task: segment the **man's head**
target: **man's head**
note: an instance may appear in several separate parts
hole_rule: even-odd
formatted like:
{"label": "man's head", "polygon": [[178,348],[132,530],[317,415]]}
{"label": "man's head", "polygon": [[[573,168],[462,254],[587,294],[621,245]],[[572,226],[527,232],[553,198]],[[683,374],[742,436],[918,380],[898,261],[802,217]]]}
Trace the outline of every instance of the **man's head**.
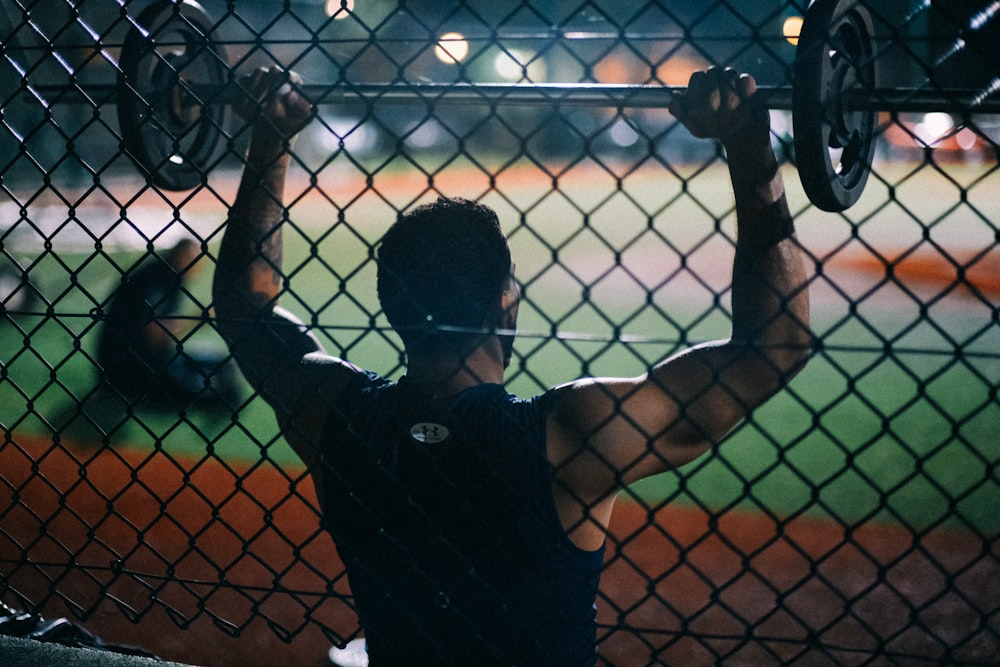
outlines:
{"label": "man's head", "polygon": [[[378,293],[382,307],[394,329],[398,332],[411,355],[432,355],[444,352],[466,354],[483,341],[483,332],[489,334],[498,329],[514,329],[516,317],[516,291],[512,283],[510,250],[495,213],[489,207],[464,199],[442,198],[433,203],[421,206],[401,216],[385,235],[378,250]],[[503,336],[505,363],[510,360],[510,336]]]}

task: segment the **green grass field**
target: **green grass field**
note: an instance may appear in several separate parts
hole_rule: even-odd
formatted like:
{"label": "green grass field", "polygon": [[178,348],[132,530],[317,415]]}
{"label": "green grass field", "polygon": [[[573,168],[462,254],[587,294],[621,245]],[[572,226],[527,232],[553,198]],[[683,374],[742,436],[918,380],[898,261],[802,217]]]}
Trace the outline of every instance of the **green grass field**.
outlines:
{"label": "green grass field", "polygon": [[[908,175],[895,189],[906,191],[905,212],[876,187],[847,217],[826,216],[806,207],[793,174],[786,177],[802,240],[823,270],[814,283],[814,327],[820,344],[814,359],[786,391],[763,407],[719,448],[719,456],[702,458],[681,471],[637,484],[631,491],[649,503],[674,501],[720,508],[738,506],[784,515],[803,513],[854,522],[884,519],[920,528],[942,524],[1000,534],[1000,490],[996,475],[1000,444],[1000,344],[995,305],[934,285],[881,283],[881,276],[835,270],[839,257],[868,251],[865,246],[907,248],[930,228],[947,251],[995,245],[981,212],[1000,209],[973,187],[967,197],[977,208],[957,206],[958,192],[932,172],[918,188]],[[680,180],[639,172],[620,185],[612,178],[563,178],[558,195],[550,193],[551,178],[527,179],[507,196],[486,195],[506,221],[525,298],[509,388],[522,396],[582,375],[634,375],[687,343],[726,336],[730,220],[716,223],[729,206],[724,173],[716,168],[698,175],[683,192]],[[137,252],[102,256],[70,251],[40,256],[29,272],[52,306],[29,306],[0,325],[1,423],[9,431],[94,439],[94,429],[78,417],[68,425],[79,402],[118,447],[157,448],[169,454],[252,463],[263,455],[283,465],[300,465],[279,436],[272,416],[260,400],[251,398],[236,420],[196,409],[179,417],[141,408],[130,414],[87,397],[94,384],[95,310],[113,289],[122,268],[138,258]],[[294,204],[290,215],[298,227],[285,233],[290,295],[283,303],[317,328],[329,351],[392,376],[401,372],[396,338],[371,324],[369,314],[377,312],[368,247],[394,217],[394,208],[367,192],[342,213],[351,224],[329,224],[340,212],[316,196]],[[449,193],[480,197],[489,188],[473,177],[440,186]],[[207,307],[210,270],[192,288],[197,301]],[[192,335],[191,344],[221,345],[209,326]],[[422,193],[403,184],[392,206],[403,207]],[[221,208],[201,214],[204,228],[216,230],[225,212]]]}

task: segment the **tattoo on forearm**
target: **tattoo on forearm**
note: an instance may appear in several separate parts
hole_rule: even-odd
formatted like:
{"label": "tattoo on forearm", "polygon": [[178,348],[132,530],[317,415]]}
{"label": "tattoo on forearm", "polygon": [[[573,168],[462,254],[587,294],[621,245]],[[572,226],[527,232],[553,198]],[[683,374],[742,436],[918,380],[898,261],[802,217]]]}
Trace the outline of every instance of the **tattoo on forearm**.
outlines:
{"label": "tattoo on forearm", "polygon": [[275,268],[276,273],[280,272],[282,260],[282,240],[280,230],[274,228],[269,234],[262,239],[259,248],[259,255],[265,259],[269,264]]}

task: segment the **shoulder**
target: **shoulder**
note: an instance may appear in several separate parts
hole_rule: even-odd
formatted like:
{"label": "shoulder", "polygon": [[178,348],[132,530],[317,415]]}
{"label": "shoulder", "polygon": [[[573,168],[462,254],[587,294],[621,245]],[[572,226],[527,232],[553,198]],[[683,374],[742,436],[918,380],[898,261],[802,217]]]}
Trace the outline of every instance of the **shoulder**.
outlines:
{"label": "shoulder", "polygon": [[524,398],[509,392],[503,385],[486,383],[465,390],[455,399],[453,409],[457,414],[474,415],[483,421],[494,422],[503,419],[512,423],[528,423],[540,416],[544,416],[547,409],[546,400],[547,393],[528,398]]}
{"label": "shoulder", "polygon": [[621,405],[643,389],[643,378],[599,378],[587,377],[553,387],[537,398],[550,418],[573,424],[578,424],[602,420],[620,409]]}
{"label": "shoulder", "polygon": [[374,371],[364,369],[343,360],[327,357],[313,360],[314,355],[310,355],[305,358],[306,365],[315,364],[313,374],[316,378],[323,394],[328,397],[330,405],[342,409],[366,400],[384,400],[386,396],[394,395],[394,390],[399,384]]}
{"label": "shoulder", "polygon": [[329,403],[336,403],[344,394],[360,392],[366,389],[382,385],[388,382],[377,373],[363,369],[345,360],[320,352],[314,352],[302,356],[301,366],[304,372],[302,379],[304,383],[303,389],[315,392],[317,397],[324,399]]}
{"label": "shoulder", "polygon": [[338,411],[338,406],[346,395],[357,393],[377,376],[346,361],[317,351],[301,358],[300,371],[291,383],[285,383],[283,391],[278,386],[271,389],[266,397],[273,406],[283,434],[301,455],[307,450],[315,447],[330,416]]}
{"label": "shoulder", "polygon": [[610,456],[621,454],[625,466],[648,449],[652,441],[667,433],[668,427],[677,417],[678,405],[664,389],[644,376],[635,378],[586,378],[552,388],[542,397],[545,404],[550,456],[556,464],[576,457],[581,450],[596,455],[595,465],[599,467],[613,465]]}

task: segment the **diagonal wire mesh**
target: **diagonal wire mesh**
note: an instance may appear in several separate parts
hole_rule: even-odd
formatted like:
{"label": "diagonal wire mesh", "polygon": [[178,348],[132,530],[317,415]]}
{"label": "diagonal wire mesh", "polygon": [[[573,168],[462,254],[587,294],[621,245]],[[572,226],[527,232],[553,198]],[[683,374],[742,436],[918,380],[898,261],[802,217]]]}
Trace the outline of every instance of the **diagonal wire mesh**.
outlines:
{"label": "diagonal wire mesh", "polygon": [[[730,435],[713,456],[624,490],[613,521],[598,601],[599,651],[604,665],[668,664],[676,662],[986,664],[1000,652],[1000,547],[998,541],[1000,386],[1000,218],[997,115],[883,112],[871,178],[859,204],[840,214],[821,213],[798,190],[789,115],[772,110],[772,136],[809,263],[816,351],[806,371]],[[99,345],[118,291],[145,264],[163,262],[179,239],[195,239],[204,270],[187,281],[176,305],[178,355],[228,354],[214,329],[209,282],[248,136],[226,113],[215,129],[221,144],[197,186],[178,192],[162,189],[135,167],[114,112],[123,41],[139,17],[132,3],[11,1],[2,5],[0,169],[0,595],[8,605],[80,621],[103,636],[201,665],[316,658],[360,633],[350,587],[334,545],[321,527],[315,489],[262,400],[240,379],[221,405],[197,397],[165,408],[149,391],[134,396],[107,387]],[[402,104],[375,99],[334,101],[333,90],[366,84],[594,83],[683,85],[692,70],[719,64],[751,71],[763,85],[789,86],[795,48],[785,34],[807,2],[457,2],[203,3],[214,42],[225,46],[227,72],[280,64],[332,89],[298,142],[287,194],[283,304],[302,318],[333,354],[391,378],[402,374],[404,354],[374,296],[374,247],[398,214],[442,194],[484,200],[497,210],[513,248],[522,295],[519,338],[507,380],[511,391],[525,397],[579,376],[639,375],[670,353],[729,331],[734,212],[722,149],[694,139],[664,110],[605,106],[447,105],[431,95]],[[885,88],[996,91],[998,21],[994,2],[869,2]],[[224,370],[208,372],[208,387],[223,386]]]}

